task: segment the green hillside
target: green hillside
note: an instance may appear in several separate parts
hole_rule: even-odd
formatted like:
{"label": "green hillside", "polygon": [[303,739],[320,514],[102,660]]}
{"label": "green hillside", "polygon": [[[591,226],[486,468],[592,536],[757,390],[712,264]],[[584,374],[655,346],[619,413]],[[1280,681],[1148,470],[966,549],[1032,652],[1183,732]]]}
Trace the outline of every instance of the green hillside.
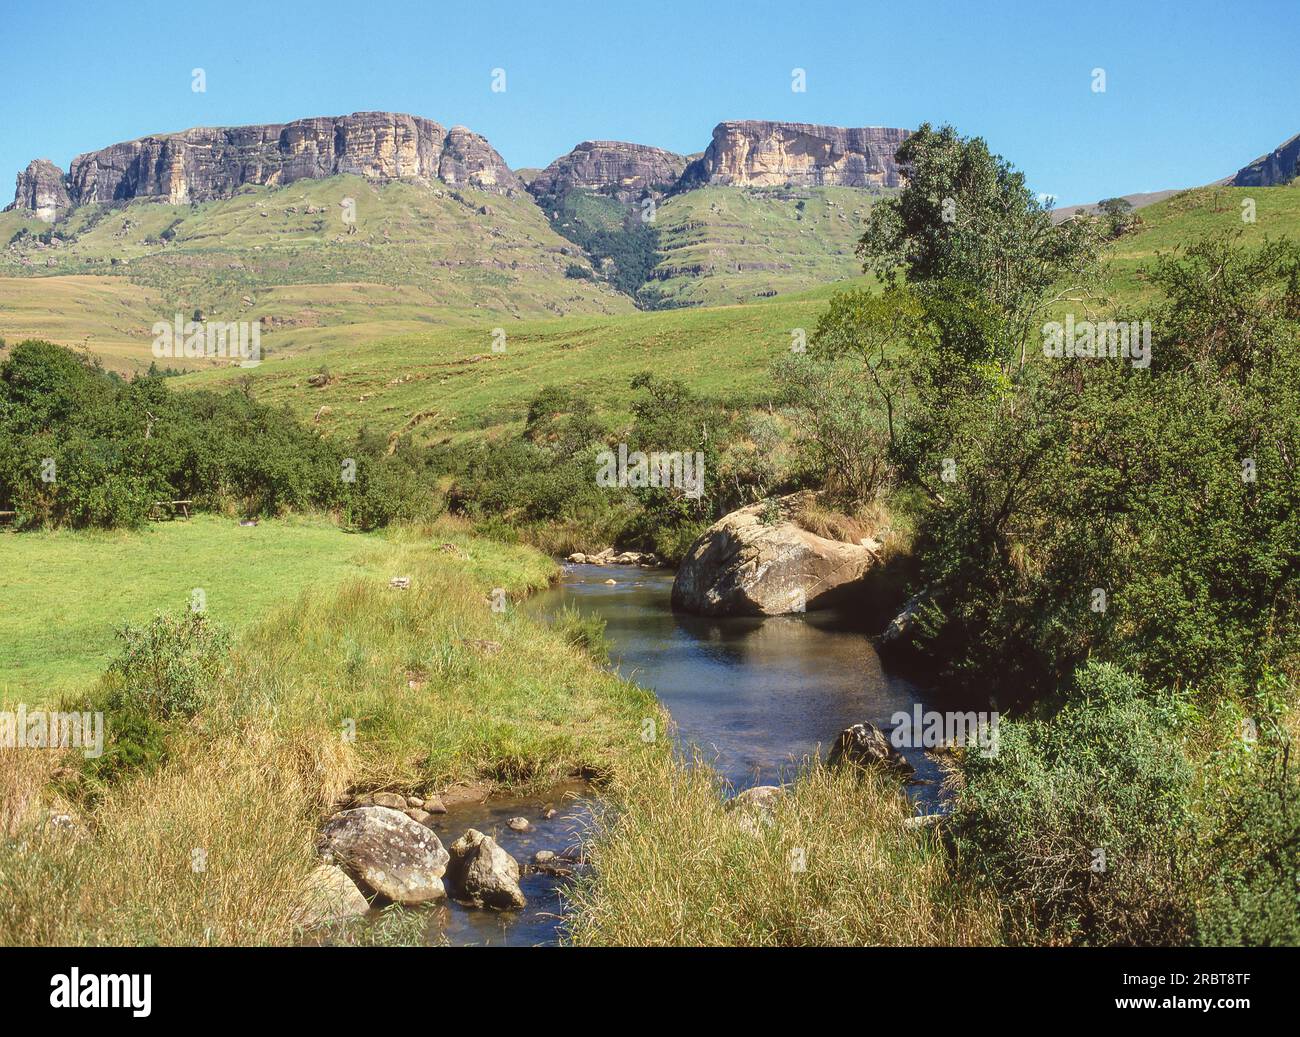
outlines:
{"label": "green hillside", "polygon": [[[739,402],[767,397],[769,363],[790,350],[793,328],[804,328],[809,336],[835,285],[808,292],[757,304],[628,314],[618,317],[522,322],[506,328],[505,352],[493,353],[490,322],[471,328],[450,328],[372,341],[265,364],[251,372],[223,370],[185,376],[178,385],[192,387],[229,386],[248,376],[258,399],[286,405],[330,434],[351,432],[364,426],[382,433],[409,432],[418,443],[490,428],[523,419],[529,399],[544,385],[569,385],[587,391],[600,406],[618,412],[632,395],[629,383],[634,374],[647,369],[683,380],[710,395]],[[313,388],[306,380],[327,369],[329,383]]]}
{"label": "green hillside", "polygon": [[853,251],[872,203],[879,196],[864,190],[844,187],[766,188],[707,187],[672,196],[659,207],[656,222],[662,256],[645,291],[665,306],[707,305],[751,301],[781,293],[796,292],[859,274],[861,269]]}
{"label": "green hillside", "polygon": [[[211,320],[261,319],[267,355],[288,354],[324,342],[354,341],[437,324],[516,320],[546,316],[614,314],[632,311],[632,301],[602,283],[564,276],[570,265],[589,266],[577,248],[554,233],[531,199],[402,182],[378,185],[354,176],[302,181],[283,188],[246,188],[233,198],[194,206],[173,206],[146,201],[81,207],[52,229],[16,211],[0,214],[0,295],[13,304],[0,307],[0,336],[13,339],[39,334],[82,345],[67,311],[83,311],[86,325],[98,324],[89,345],[120,368],[148,366],[152,321],[198,310]],[[90,286],[73,279],[85,275],[121,279],[117,310],[99,309]],[[355,200],[355,231],[343,219],[343,201]]]}

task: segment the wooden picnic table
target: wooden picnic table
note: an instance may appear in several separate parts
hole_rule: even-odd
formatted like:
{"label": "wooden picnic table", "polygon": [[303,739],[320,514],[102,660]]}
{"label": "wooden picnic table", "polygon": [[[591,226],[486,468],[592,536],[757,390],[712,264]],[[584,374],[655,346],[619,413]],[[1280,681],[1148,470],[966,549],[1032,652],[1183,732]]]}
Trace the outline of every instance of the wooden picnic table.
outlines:
{"label": "wooden picnic table", "polygon": [[161,501],[154,502],[153,508],[170,507],[173,509],[173,515],[175,508],[179,507],[183,515],[186,520],[190,519],[189,506],[193,504],[192,498],[183,500]]}

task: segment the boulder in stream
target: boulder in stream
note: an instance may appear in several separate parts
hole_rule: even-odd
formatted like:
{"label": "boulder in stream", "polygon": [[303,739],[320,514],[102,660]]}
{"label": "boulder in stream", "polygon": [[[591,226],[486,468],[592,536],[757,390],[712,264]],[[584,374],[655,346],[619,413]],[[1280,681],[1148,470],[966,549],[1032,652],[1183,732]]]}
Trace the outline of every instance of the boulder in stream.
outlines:
{"label": "boulder in stream", "polygon": [[517,861],[490,837],[475,829],[469,829],[462,837],[451,844],[447,878],[457,899],[477,906],[503,910],[525,907],[526,899],[519,886],[520,870]]}
{"label": "boulder in stream", "polygon": [[863,768],[875,768],[906,776],[914,775],[914,768],[890,742],[888,738],[880,729],[869,721],[851,726],[840,733],[831,750],[826,763],[830,766],[848,765]]}
{"label": "boulder in stream", "polygon": [[706,530],[689,548],[679,568],[672,588],[672,604],[675,609],[702,615],[778,615],[826,608],[845,596],[879,561],[879,553],[867,546],[824,538],[801,527],[793,519],[798,494],[762,503],[732,511]]}
{"label": "boulder in stream", "polygon": [[442,879],[450,857],[435,833],[398,810],[379,805],[344,811],[333,816],[322,829],[322,842],[336,860],[368,888],[399,904],[418,904],[442,898],[445,894]]}

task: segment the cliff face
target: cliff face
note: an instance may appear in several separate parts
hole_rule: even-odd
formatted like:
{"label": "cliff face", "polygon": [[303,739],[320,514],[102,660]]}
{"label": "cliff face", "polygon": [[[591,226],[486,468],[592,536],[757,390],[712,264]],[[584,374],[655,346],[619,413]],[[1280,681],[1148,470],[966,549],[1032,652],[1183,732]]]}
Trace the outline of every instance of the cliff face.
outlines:
{"label": "cliff face", "polygon": [[65,184],[63,172],[49,160],[39,159],[31,162],[23,173],[18,174],[15,201],[9,208],[17,207],[33,211],[42,220],[53,222],[58,212],[65,212],[73,206]]}
{"label": "cliff face", "polygon": [[[64,192],[72,205],[150,197],[176,205],[230,197],[242,184],[283,185],[299,180],[348,173],[379,180],[413,177],[438,178],[448,183],[502,193],[522,189],[522,184],[484,138],[460,126],[447,130],[431,120],[396,113],[369,112],[337,117],[308,118],[286,124],[192,129],[178,133],[141,138],[82,155],[73,160]],[[34,162],[20,178],[15,204],[32,209]],[[49,164],[35,173],[47,196],[54,190],[48,179],[49,170],[59,171]]]}
{"label": "cliff face", "polygon": [[1230,183],[1234,186],[1248,187],[1285,185],[1300,174],[1300,135],[1296,135],[1284,143],[1272,152],[1257,159],[1239,171]]}
{"label": "cliff face", "polygon": [[625,203],[635,201],[647,190],[657,193],[667,190],[677,182],[688,162],[684,156],[653,147],[622,142],[602,141],[587,141],[578,145],[569,153],[554,161],[531,180],[527,188],[536,197],[563,195],[576,188],[609,191]]}
{"label": "cliff face", "polygon": [[778,186],[788,183],[807,186],[896,187],[902,183],[894,152],[911,131],[903,129],[878,127],[848,128],[809,124],[762,121],[723,122],[714,129],[712,142],[701,158],[687,166],[679,184],[681,190],[715,183],[738,186]]}

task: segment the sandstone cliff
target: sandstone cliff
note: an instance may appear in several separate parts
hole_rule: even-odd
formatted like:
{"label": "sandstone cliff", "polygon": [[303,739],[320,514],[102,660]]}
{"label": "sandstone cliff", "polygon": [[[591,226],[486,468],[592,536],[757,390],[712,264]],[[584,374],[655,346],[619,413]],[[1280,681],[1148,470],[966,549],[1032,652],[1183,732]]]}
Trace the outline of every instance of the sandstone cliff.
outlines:
{"label": "sandstone cliff", "polygon": [[679,179],[687,164],[686,157],[658,148],[624,142],[602,141],[587,141],[578,145],[569,153],[557,159],[530,180],[528,188],[535,197],[561,196],[576,188],[607,191],[625,202],[636,201],[646,190],[658,194],[671,188]]}
{"label": "sandstone cliff", "polygon": [[723,122],[714,129],[712,142],[701,158],[688,165],[678,185],[681,190],[712,184],[743,186],[778,186],[788,183],[807,186],[898,187],[902,179],[893,153],[909,134],[909,130],[883,127],[847,128],[820,125],[750,120]]}
{"label": "sandstone cliff", "polygon": [[53,222],[57,213],[65,212],[73,206],[67,189],[62,171],[47,159],[38,159],[32,161],[22,173],[18,174],[15,201],[9,208],[17,207],[32,211],[42,220]]}
{"label": "sandstone cliff", "polygon": [[1300,134],[1285,142],[1272,152],[1257,159],[1240,170],[1231,181],[1232,186],[1248,187],[1285,185],[1300,174]]}
{"label": "sandstone cliff", "polygon": [[177,205],[229,197],[244,184],[279,186],[303,179],[353,173],[376,181],[420,177],[502,193],[523,189],[520,181],[483,137],[463,127],[445,128],[432,120],[396,113],[366,112],[338,117],[309,118],[283,124],[194,129],[125,142],[76,157],[65,179],[51,163],[34,163],[19,177],[15,205],[39,211],[59,202],[58,182],[71,205],[150,197]]}

